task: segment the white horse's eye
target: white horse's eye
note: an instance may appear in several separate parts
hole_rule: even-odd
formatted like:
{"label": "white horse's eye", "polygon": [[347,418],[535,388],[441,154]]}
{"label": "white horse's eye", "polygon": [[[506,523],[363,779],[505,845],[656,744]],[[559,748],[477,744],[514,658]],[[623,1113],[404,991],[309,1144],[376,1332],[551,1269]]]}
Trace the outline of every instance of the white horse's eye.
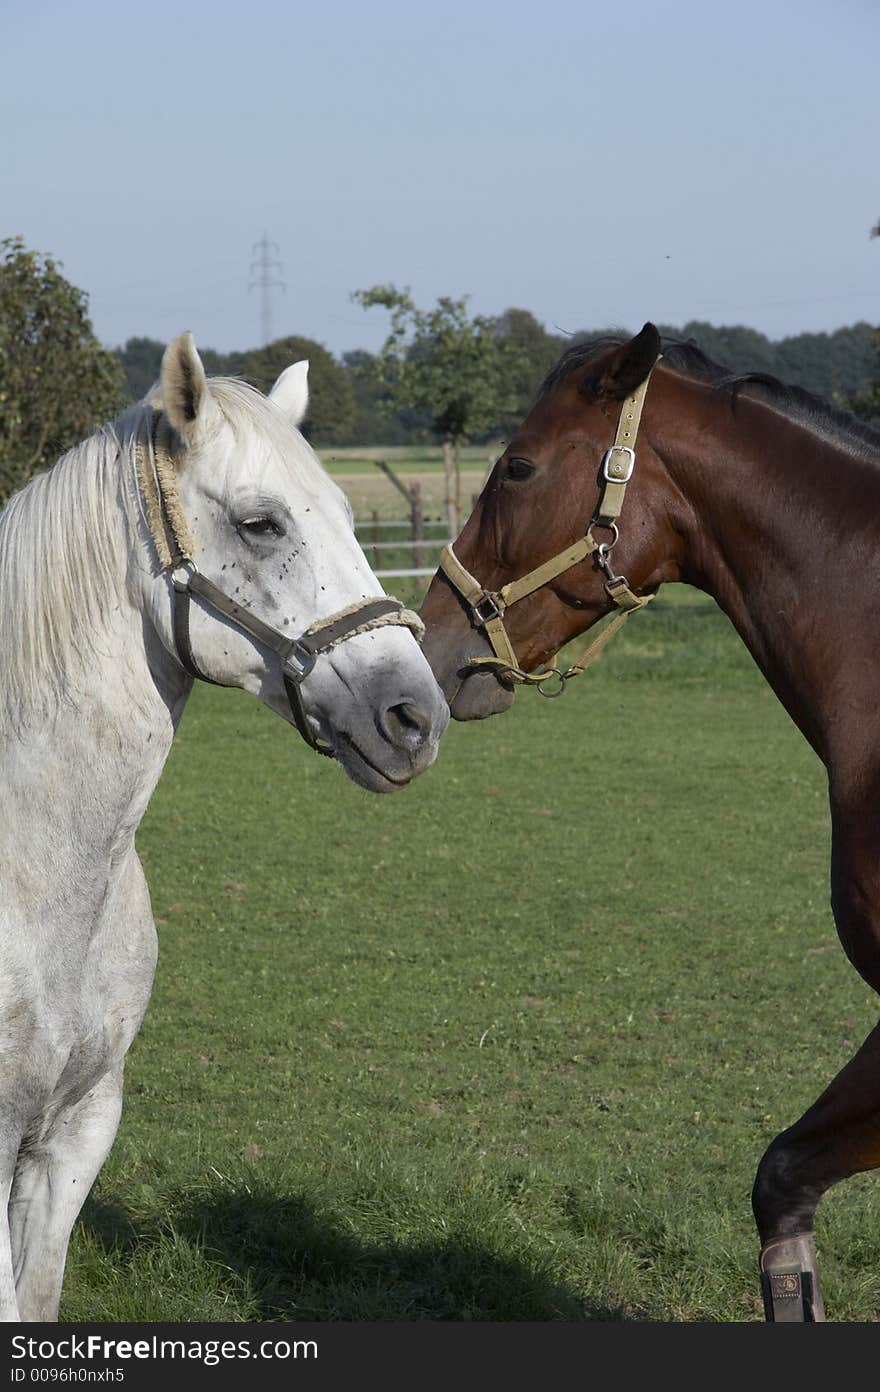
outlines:
{"label": "white horse's eye", "polygon": [[263,516],[257,516],[250,518],[242,519],[238,524],[238,530],[252,536],[268,537],[273,536],[281,536],[284,532],[272,518]]}

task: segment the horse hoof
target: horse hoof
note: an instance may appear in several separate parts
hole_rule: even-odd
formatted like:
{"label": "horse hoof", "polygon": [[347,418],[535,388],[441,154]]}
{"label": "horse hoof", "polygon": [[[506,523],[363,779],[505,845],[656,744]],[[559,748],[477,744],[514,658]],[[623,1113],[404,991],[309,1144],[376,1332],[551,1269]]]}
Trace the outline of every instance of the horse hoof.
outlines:
{"label": "horse hoof", "polygon": [[825,1315],[819,1280],[814,1239],[811,1233],[773,1240],[762,1248],[760,1260],[761,1282],[766,1321],[771,1322],[825,1322]]}

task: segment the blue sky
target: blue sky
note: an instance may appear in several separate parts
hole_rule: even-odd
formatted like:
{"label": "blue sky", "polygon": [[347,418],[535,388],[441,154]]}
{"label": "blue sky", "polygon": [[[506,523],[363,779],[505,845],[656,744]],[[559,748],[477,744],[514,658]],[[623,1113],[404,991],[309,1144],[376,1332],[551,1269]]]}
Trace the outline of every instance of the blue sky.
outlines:
{"label": "blue sky", "polygon": [[774,336],[880,318],[880,244],[867,236],[880,214],[877,82],[880,52],[880,7],[875,0],[740,0],[735,4],[547,0],[543,3],[301,3],[154,0],[149,6],[94,0],[0,0],[0,231],[60,257],[68,277],[88,292],[95,331],[109,345],[141,333],[165,340],[188,327],[204,347],[247,347],[259,342],[259,299],[247,290],[252,246],[265,230],[279,244],[287,290],[274,298],[274,332],[312,336],[337,352],[382,341],[386,316],[351,304],[350,291],[384,281],[410,286],[419,302],[468,293],[483,314],[521,305],[560,330],[703,319],[750,324]]}

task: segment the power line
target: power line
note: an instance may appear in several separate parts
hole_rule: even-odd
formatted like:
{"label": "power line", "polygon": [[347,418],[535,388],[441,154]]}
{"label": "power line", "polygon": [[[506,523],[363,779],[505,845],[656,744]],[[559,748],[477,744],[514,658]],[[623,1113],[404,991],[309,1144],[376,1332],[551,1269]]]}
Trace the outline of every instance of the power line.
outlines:
{"label": "power line", "polygon": [[286,291],[286,286],[281,277],[283,267],[278,257],[280,250],[278,244],[268,238],[268,233],[264,231],[262,238],[252,246],[252,253],[260,253],[252,260],[250,268],[251,274],[257,277],[249,283],[249,292],[257,287],[260,291],[261,305],[261,333],[262,345],[265,346],[272,341],[272,292],[276,287]]}

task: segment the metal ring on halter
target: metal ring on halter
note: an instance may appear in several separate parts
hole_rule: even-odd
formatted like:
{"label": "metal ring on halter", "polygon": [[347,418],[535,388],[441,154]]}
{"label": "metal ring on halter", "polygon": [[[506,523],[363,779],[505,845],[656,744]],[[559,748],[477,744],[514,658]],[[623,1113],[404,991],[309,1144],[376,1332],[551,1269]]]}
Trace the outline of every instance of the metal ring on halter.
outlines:
{"label": "metal ring on halter", "polygon": [[[548,699],[555,699],[565,693],[564,692],[569,673],[564,673],[554,668],[543,675],[541,682],[537,683],[536,687],[540,695]],[[544,690],[544,680],[550,681],[555,678],[559,686],[554,690]]]}
{"label": "metal ring on halter", "polygon": [[610,542],[600,543],[597,549],[597,558],[600,565],[604,566],[608,560],[619,539],[619,528],[615,522],[605,524],[601,524],[594,522],[590,526],[601,525],[605,525],[613,534]]}
{"label": "metal ring on halter", "polygon": [[[189,589],[189,583],[191,579],[197,572],[197,568],[192,560],[188,558],[180,557],[171,571],[171,577],[173,588],[180,593]],[[179,572],[183,572],[182,577]]]}

